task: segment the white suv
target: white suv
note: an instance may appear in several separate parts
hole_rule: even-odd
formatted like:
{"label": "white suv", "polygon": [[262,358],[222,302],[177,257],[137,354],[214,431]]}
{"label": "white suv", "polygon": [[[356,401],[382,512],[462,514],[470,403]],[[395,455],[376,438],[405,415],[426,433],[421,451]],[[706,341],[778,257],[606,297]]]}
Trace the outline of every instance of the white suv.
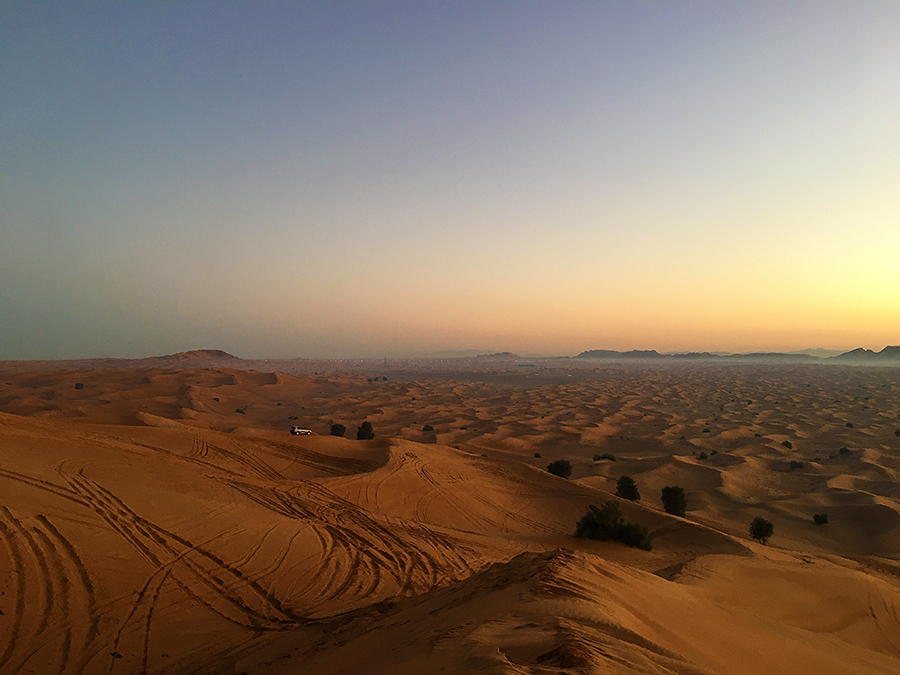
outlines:
{"label": "white suv", "polygon": [[292,426],[290,432],[293,435],[310,435],[312,434],[311,430],[298,426]]}

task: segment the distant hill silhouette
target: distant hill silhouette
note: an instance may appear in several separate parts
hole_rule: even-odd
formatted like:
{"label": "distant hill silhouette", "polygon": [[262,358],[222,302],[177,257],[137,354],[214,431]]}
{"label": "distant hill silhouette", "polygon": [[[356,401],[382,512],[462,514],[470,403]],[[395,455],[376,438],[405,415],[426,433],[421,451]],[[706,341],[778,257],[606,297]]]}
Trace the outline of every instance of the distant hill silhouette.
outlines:
{"label": "distant hill silhouette", "polygon": [[829,361],[844,362],[885,363],[892,363],[900,364],[900,346],[886,346],[882,351],[876,352],[872,350],[862,348],[858,348],[831,358]]}
{"label": "distant hill silhouette", "polygon": [[483,354],[478,354],[475,358],[482,359],[515,359],[520,358],[519,355],[508,351],[504,351],[506,352],[502,352]]}
{"label": "distant hill silhouette", "polygon": [[606,359],[654,359],[665,358],[660,354],[655,350],[634,350],[623,352],[612,350],[597,349],[585,351],[577,355],[575,358]]}

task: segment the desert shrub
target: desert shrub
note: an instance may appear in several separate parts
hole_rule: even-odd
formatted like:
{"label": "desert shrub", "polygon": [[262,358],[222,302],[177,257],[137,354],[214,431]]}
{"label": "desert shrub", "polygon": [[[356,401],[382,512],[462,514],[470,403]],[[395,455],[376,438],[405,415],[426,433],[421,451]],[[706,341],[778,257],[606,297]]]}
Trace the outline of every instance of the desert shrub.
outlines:
{"label": "desert shrub", "polygon": [[570,478],[572,471],[571,463],[567,460],[561,459],[550,463],[547,467],[547,471],[554,475],[565,478]]}
{"label": "desert shrub", "polygon": [[686,509],[686,496],[683,488],[679,486],[667,486],[662,489],[661,499],[666,512],[670,514],[684,517]]}
{"label": "desert shrub", "polygon": [[338,423],[332,423],[330,430],[330,435],[338,437],[342,437],[345,435],[346,429],[345,425]]}
{"label": "desert shrub", "polygon": [[541,453],[537,452],[533,454],[535,458],[540,458],[542,457]]}
{"label": "desert shrub", "polygon": [[839,451],[839,454],[842,455],[846,455],[850,454],[850,450],[847,448],[846,447],[842,447]]}
{"label": "desert shrub", "polygon": [[594,454],[593,459],[595,461],[607,460],[612,461],[617,461],[614,455],[610,453],[604,453],[602,454]]}
{"label": "desert shrub", "polygon": [[576,526],[576,537],[593,539],[602,541],[613,540],[620,541],[631,547],[641,548],[649,551],[652,547],[652,542],[648,529],[644,526],[624,520],[618,502],[614,500],[608,500],[601,509],[591,504],[587,513],[578,522]]}
{"label": "desert shrub", "polygon": [[702,433],[710,433],[710,429],[708,428],[704,428],[702,431]]}
{"label": "desert shrub", "polygon": [[900,437],[900,429],[896,429],[898,430],[895,430],[894,435]]}
{"label": "desert shrub", "polygon": [[845,425],[846,428],[854,428],[854,424],[853,423],[848,421]]}
{"label": "desert shrub", "polygon": [[803,463],[795,460],[791,460],[790,463],[790,468],[793,470],[803,468],[804,464]]}
{"label": "desert shrub", "polygon": [[815,524],[820,525],[828,523],[828,514],[822,513],[824,514],[814,514],[813,519]]}
{"label": "desert shrub", "polygon": [[629,476],[622,475],[617,481],[616,496],[633,501],[641,500],[638,488],[634,480]]}
{"label": "desert shrub", "polygon": [[371,422],[365,421],[358,427],[357,436],[357,440],[369,440],[375,437],[373,428]]}
{"label": "desert shrub", "polygon": [[283,405],[282,404],[281,402],[277,402],[276,405],[277,406],[279,407]]}
{"label": "desert shrub", "polygon": [[699,461],[700,460],[704,460],[708,458],[708,456],[706,452],[702,450],[698,456]]}
{"label": "desert shrub", "polygon": [[236,408],[235,411],[236,413],[241,414],[245,414],[245,410],[240,408]]}
{"label": "desert shrub", "polygon": [[754,437],[759,438],[761,437],[761,434],[757,432],[755,432],[754,435]]}
{"label": "desert shrub", "polygon": [[749,529],[750,536],[765,545],[767,541],[774,533],[774,525],[769,521],[761,517],[755,517],[751,522]]}
{"label": "desert shrub", "polygon": [[75,388],[76,390],[80,390],[84,388],[84,384],[79,382],[77,383],[75,383]]}
{"label": "desert shrub", "polygon": [[788,449],[792,449],[792,445],[790,441],[786,440],[785,440],[780,444],[784,447]]}
{"label": "desert shrub", "polygon": [[423,432],[433,432],[434,430],[433,425],[429,424],[427,424],[423,426]]}
{"label": "desert shrub", "polygon": [[218,402],[219,402],[219,398],[214,396],[213,401]]}

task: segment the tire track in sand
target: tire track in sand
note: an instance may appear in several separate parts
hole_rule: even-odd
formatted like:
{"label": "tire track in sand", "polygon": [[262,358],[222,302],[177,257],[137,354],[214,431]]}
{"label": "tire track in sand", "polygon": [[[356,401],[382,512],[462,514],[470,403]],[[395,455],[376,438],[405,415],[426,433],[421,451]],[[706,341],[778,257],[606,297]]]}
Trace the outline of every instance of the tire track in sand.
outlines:
{"label": "tire track in sand", "polygon": [[108,525],[128,542],[156,569],[171,564],[171,578],[179,588],[210,611],[231,622],[255,630],[281,630],[295,626],[304,620],[282,605],[277,598],[254,581],[246,578],[240,569],[230,565],[211,552],[139,516],[106,488],[78,473],[63,475],[71,486]]}

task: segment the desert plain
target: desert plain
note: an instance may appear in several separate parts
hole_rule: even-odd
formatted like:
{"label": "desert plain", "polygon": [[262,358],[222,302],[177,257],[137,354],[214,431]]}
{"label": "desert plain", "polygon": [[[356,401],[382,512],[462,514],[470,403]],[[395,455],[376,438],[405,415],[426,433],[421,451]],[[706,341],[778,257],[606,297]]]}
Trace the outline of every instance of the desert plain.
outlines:
{"label": "desert plain", "polygon": [[[247,362],[213,351],[133,362],[0,362],[0,673],[121,674],[528,673],[825,674],[900,673],[900,368],[806,364],[659,364],[491,359]],[[612,500],[622,475],[634,478],[642,498],[620,501],[625,518],[649,528],[651,551],[574,537],[576,523],[590,507]],[[674,485],[687,493],[685,518],[664,512],[661,488]],[[765,545],[749,537],[748,524],[758,515],[774,523],[774,534]],[[562,458],[572,463],[569,479],[549,474],[547,464]],[[361,422],[372,422],[375,439],[355,440]],[[334,422],[346,426],[345,438],[329,435]],[[292,424],[310,428],[312,435],[290,435]]]}

